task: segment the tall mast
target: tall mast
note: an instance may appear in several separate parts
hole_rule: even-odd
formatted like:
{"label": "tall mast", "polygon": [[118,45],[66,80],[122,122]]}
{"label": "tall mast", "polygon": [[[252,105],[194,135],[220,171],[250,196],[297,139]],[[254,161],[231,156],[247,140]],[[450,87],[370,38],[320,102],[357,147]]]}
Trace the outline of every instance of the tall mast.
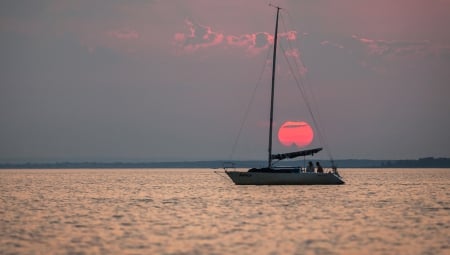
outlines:
{"label": "tall mast", "polygon": [[269,169],[272,165],[272,156],[271,158],[272,150],[272,143],[273,123],[273,119],[274,97],[274,88],[275,82],[276,60],[277,43],[278,35],[278,24],[279,12],[281,8],[277,6],[272,6],[277,9],[276,22],[274,37],[274,44],[273,59],[272,74],[271,95],[270,116],[269,136],[268,157],[268,167]]}

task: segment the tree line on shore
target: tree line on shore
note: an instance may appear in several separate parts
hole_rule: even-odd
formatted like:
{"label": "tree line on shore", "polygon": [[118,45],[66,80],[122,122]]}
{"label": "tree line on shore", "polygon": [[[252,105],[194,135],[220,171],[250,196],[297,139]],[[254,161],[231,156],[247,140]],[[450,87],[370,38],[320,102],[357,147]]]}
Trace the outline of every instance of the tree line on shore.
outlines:
{"label": "tree line on shore", "polygon": [[[28,162],[26,163],[0,163],[0,169],[82,169],[89,168],[93,169],[102,168],[222,168],[226,166],[231,167],[246,168],[265,165],[266,161],[256,161],[252,160],[246,161],[236,161],[231,164],[227,162],[216,160],[218,161],[185,161],[163,162],[61,162],[39,163]],[[335,160],[334,163],[341,168],[450,168],[450,158],[440,158],[428,157],[414,160],[365,160],[357,159]],[[324,167],[331,167],[332,162],[325,160],[313,160],[320,161]],[[294,162],[294,164],[302,166],[307,162],[301,161]],[[279,166],[283,166],[281,163]]]}

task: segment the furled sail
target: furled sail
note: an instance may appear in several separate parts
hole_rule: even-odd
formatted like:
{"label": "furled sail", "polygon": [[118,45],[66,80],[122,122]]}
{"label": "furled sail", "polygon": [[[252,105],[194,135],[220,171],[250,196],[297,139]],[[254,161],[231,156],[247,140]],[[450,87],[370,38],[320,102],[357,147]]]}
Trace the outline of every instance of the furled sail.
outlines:
{"label": "furled sail", "polygon": [[317,148],[313,149],[294,152],[279,154],[275,154],[271,155],[272,160],[273,159],[277,159],[279,160],[295,158],[300,156],[304,156],[313,155],[316,153],[317,153],[323,149],[321,148]]}

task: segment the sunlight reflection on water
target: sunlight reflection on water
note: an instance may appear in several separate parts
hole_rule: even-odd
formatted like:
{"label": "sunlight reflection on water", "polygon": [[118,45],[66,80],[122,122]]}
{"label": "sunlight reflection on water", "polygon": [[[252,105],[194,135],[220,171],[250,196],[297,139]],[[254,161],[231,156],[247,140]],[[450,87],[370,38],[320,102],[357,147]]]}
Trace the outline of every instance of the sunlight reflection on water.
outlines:
{"label": "sunlight reflection on water", "polygon": [[345,169],[340,171],[347,184],[339,186],[236,186],[226,179],[210,170],[203,169],[181,170],[177,169],[140,170],[0,170],[0,254],[250,254],[450,254],[450,169]]}

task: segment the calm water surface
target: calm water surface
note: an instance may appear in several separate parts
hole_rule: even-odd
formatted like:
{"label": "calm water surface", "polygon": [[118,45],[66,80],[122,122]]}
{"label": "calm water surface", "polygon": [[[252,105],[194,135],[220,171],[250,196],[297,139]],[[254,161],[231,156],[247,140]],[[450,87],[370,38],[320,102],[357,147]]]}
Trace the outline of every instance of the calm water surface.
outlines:
{"label": "calm water surface", "polygon": [[121,170],[0,170],[0,254],[450,254],[450,169],[345,169],[340,171],[348,184],[339,186],[236,186],[222,175],[215,174],[212,170],[193,169],[189,170]]}

